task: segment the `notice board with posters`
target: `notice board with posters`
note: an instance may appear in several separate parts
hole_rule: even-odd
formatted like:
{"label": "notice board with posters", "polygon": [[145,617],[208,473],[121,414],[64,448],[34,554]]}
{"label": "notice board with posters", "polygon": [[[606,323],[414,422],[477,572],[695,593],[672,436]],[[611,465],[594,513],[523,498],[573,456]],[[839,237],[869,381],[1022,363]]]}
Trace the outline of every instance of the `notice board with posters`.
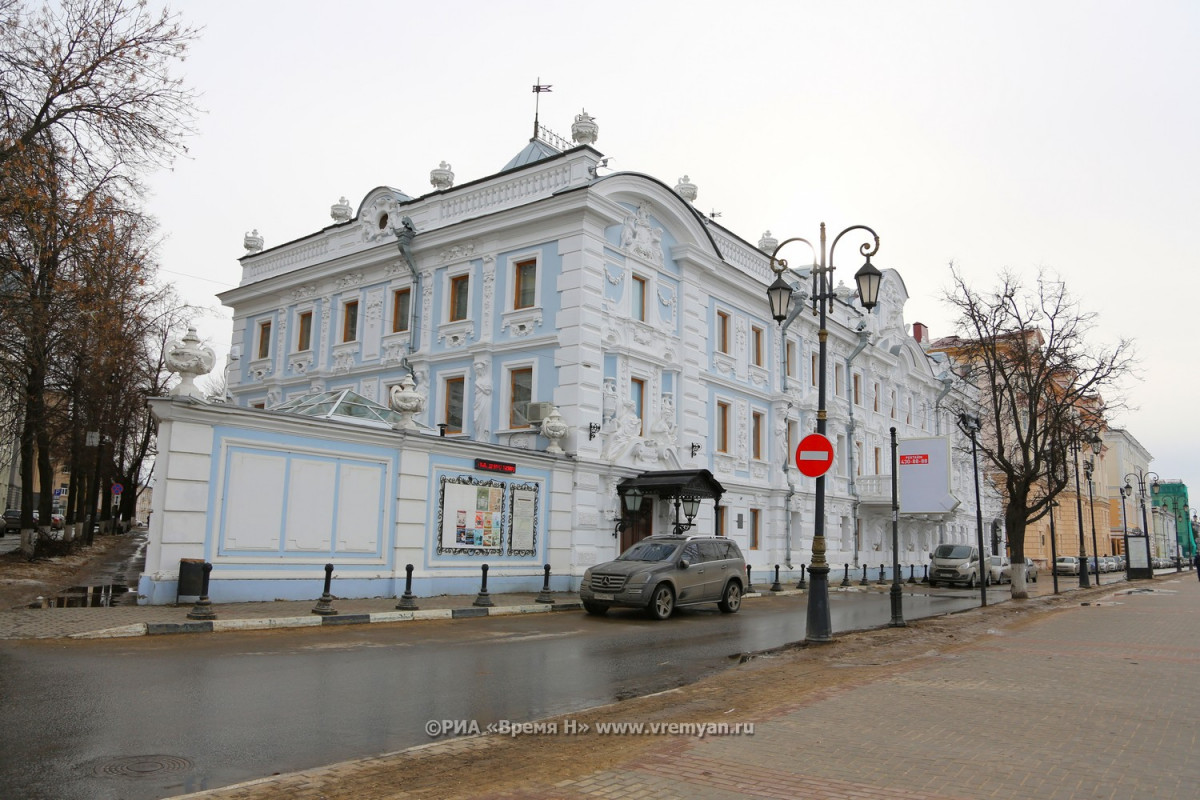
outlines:
{"label": "notice board with posters", "polygon": [[437,531],[437,553],[443,555],[536,557],[541,484],[535,482],[513,481],[464,475],[443,475],[440,480]]}
{"label": "notice board with posters", "polygon": [[948,437],[930,437],[897,440],[899,507],[901,512],[913,514],[948,513],[957,508],[960,502],[951,492],[951,472],[950,441]]}

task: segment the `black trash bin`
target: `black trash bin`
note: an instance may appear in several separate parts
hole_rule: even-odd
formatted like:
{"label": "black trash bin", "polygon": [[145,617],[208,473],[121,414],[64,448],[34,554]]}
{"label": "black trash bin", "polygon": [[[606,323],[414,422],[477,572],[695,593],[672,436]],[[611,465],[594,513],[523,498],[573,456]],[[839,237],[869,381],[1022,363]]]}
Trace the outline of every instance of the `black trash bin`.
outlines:
{"label": "black trash bin", "polygon": [[204,559],[181,559],[177,589],[177,597],[176,604],[182,602],[195,602],[201,595],[203,589]]}

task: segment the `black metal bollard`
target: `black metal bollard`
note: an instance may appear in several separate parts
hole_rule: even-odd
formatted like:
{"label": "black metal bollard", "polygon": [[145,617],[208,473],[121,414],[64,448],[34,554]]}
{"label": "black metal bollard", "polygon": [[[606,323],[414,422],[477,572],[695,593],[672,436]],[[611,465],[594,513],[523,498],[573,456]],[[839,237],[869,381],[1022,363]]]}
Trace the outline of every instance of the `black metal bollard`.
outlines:
{"label": "black metal bollard", "polygon": [[880,563],[879,571],[879,575],[878,584],[883,584],[887,583],[884,576],[885,565]]}
{"label": "black metal bollard", "polygon": [[745,593],[751,593],[755,591],[752,584],[751,577],[751,566],[747,563],[746,570],[746,586]]}
{"label": "black metal bollard", "polygon": [[867,565],[864,563],[862,566],[862,578],[860,582],[860,586],[869,586],[870,583],[867,577]]}
{"label": "black metal bollard", "polygon": [[797,589],[802,590],[807,590],[806,571],[806,565],[802,564],[801,567],[801,575],[796,587]]}
{"label": "black metal bollard", "polygon": [[203,573],[201,593],[192,609],[187,615],[187,619],[200,620],[216,620],[217,616],[211,606],[211,602],[208,596],[210,574],[212,570],[212,563],[204,562],[203,567]]}
{"label": "black metal bollard", "polygon": [[494,606],[487,589],[487,577],[489,566],[486,564],[481,565],[482,573],[482,581],[480,591],[472,606],[485,607],[490,607]]}
{"label": "black metal bollard", "polygon": [[929,584],[929,567],[927,563],[924,567],[924,573],[923,578],[921,582],[925,584]]}
{"label": "black metal bollard", "polygon": [[325,570],[324,589],[322,595],[313,608],[311,613],[325,616],[337,614],[336,610],[332,606],[331,583],[332,573],[334,568],[332,564],[325,564]]}
{"label": "black metal bollard", "polygon": [[779,592],[783,590],[779,577],[780,571],[780,565],[776,564],[774,568],[774,581],[769,590],[773,592]]}
{"label": "black metal bollard", "polygon": [[542,590],[534,601],[539,603],[552,604],[556,602],[550,591],[550,584],[551,564],[544,564],[544,580]]}
{"label": "black metal bollard", "polygon": [[415,597],[412,592],[412,576],[414,568],[413,564],[406,564],[406,579],[404,592],[396,606],[397,610],[419,610],[418,606],[415,602]]}
{"label": "black metal bollard", "polygon": [[907,582],[909,584],[916,584],[917,582],[915,578],[915,565],[910,564],[910,576]]}
{"label": "black metal bollard", "polygon": [[844,576],[840,586],[845,587],[850,587],[849,572],[849,564],[844,562]]}

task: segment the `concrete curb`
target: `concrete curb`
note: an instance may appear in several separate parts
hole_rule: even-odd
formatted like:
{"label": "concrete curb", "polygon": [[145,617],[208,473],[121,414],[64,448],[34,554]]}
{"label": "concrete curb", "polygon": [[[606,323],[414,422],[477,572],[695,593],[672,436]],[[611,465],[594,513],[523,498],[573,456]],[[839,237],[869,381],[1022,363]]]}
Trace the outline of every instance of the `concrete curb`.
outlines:
{"label": "concrete curb", "polygon": [[321,616],[222,619],[181,622],[163,622],[141,623],[69,635],[69,639],[99,639],[195,633],[262,630],[288,628],[401,622],[442,619],[457,619],[492,616],[502,616],[582,610],[582,603],[577,600],[550,604],[532,604],[497,607],[477,607],[413,610]]}

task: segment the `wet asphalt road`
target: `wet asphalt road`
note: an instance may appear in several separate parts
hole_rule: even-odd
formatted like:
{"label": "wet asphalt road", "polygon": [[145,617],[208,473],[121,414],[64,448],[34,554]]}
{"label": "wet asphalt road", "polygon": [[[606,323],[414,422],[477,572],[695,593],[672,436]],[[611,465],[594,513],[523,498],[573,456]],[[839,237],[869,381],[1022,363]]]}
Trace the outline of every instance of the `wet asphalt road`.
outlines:
{"label": "wet asphalt road", "polygon": [[[770,649],[804,639],[805,597],[767,597],[748,600],[736,616],[705,610],[682,610],[666,622],[649,621],[636,612],[614,611],[604,618],[591,618],[581,612],[322,629],[92,641],[13,641],[0,643],[0,781],[4,796],[61,800],[150,800],[428,743],[429,720],[458,720],[483,726],[502,720],[528,721],[683,685],[736,663],[740,655]],[[829,599],[835,632],[886,625],[891,616],[887,592],[835,593]],[[905,596],[905,617],[911,619],[975,607],[979,595],[963,590],[938,590]]]}

